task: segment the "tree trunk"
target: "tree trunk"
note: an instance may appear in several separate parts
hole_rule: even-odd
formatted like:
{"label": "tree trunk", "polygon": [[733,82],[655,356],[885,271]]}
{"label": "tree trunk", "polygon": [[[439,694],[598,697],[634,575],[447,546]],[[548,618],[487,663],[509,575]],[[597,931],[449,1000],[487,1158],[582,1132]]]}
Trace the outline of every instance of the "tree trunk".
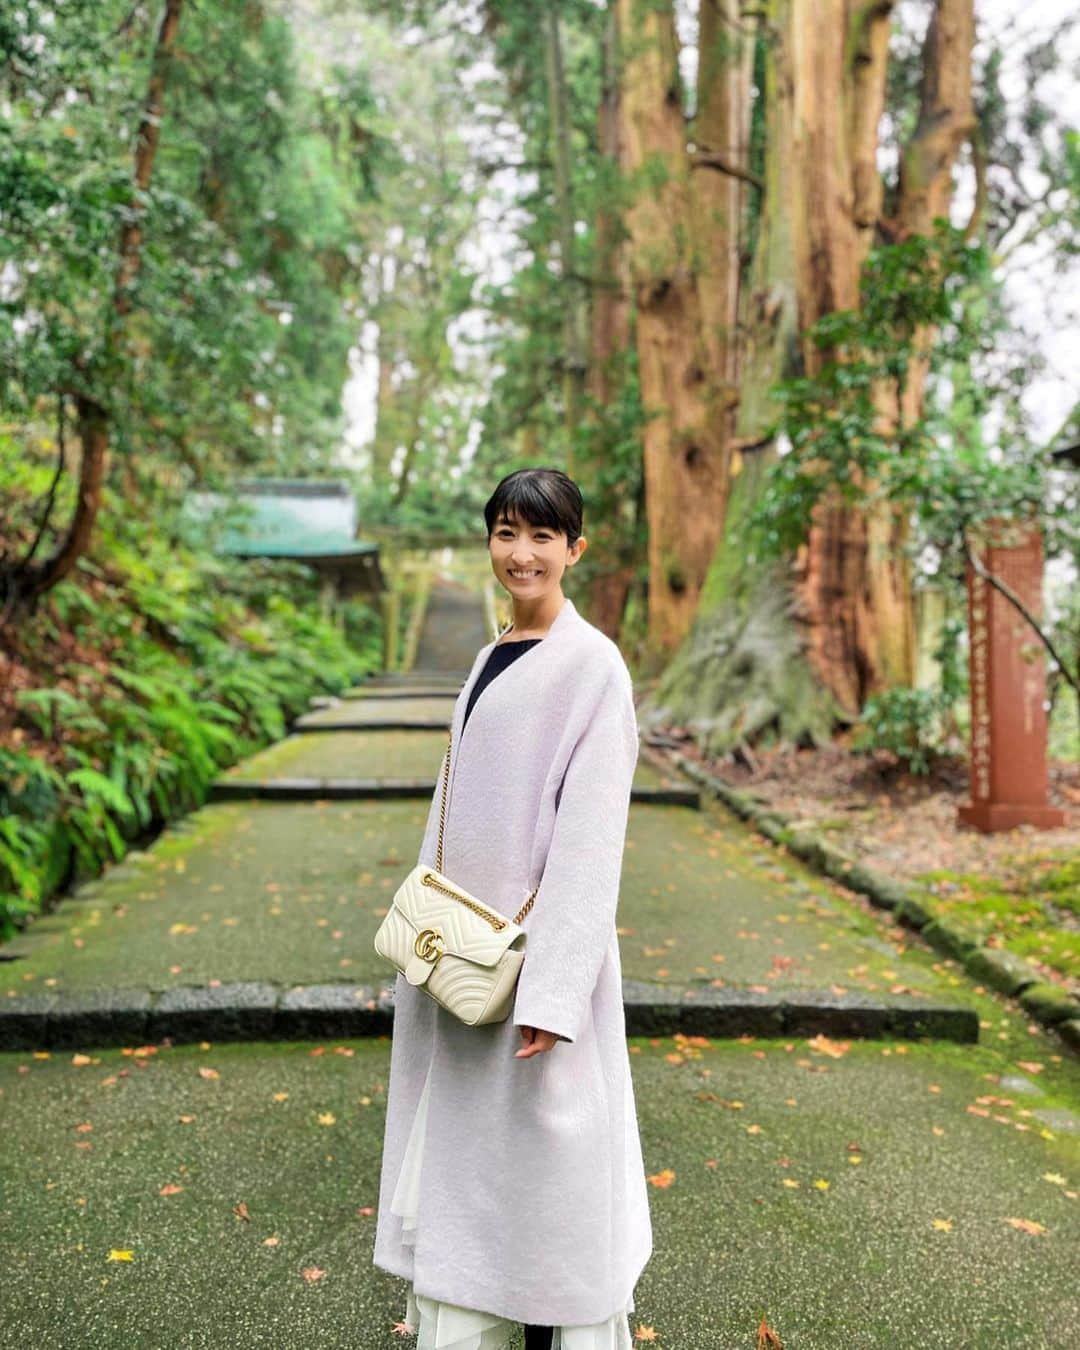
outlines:
{"label": "tree trunk", "polygon": [[[963,144],[976,130],[971,80],[974,27],[973,0],[941,0],[929,22],[923,46],[919,120],[901,158],[896,216],[896,238],[931,233],[936,216],[948,218],[953,192],[953,170]],[[878,637],[877,667],[883,684],[912,688],[916,681],[918,653],[910,563],[903,551],[911,531],[906,513],[882,502],[867,515],[867,605],[876,620]],[[922,415],[928,361],[918,356],[911,360],[902,389],[888,381],[874,392],[883,430],[899,426],[910,427]],[[914,335],[914,350],[929,350],[935,334],[920,328]],[[875,172],[873,181],[880,188],[870,204],[875,218],[881,213],[880,181]]]}
{"label": "tree trunk", "polygon": [[721,432],[713,420],[715,376],[702,335],[702,312],[695,273],[692,200],[677,56],[677,40],[671,6],[651,0],[616,0],[620,62],[620,129],[632,194],[625,218],[634,304],[641,398],[646,419],[643,435],[649,571],[648,630],[653,657],[660,657],[676,647],[690,627],[720,530],[723,489]]}
{"label": "tree trunk", "polygon": [[571,188],[568,99],[565,77],[557,0],[549,0],[546,16],[545,37],[546,67],[559,246],[559,270],[564,298],[564,411],[567,433],[567,472],[573,477],[575,434],[581,420],[586,369],[584,301],[581,292],[581,281],[576,267],[575,218]]}
{"label": "tree trunk", "polygon": [[[587,391],[600,409],[606,409],[622,396],[620,355],[628,350],[633,338],[629,300],[630,281],[617,208],[609,195],[602,195],[594,227],[594,278],[590,318],[590,362],[587,377]],[[636,504],[611,503],[612,509],[587,525],[586,532],[596,557],[604,559],[604,569],[593,575],[588,587],[588,612],[591,621],[615,641],[618,637],[637,568],[632,546],[637,532]],[[604,79],[597,121],[597,142],[601,159],[601,172],[618,182],[625,164],[620,136],[616,13],[610,8],[604,35],[603,60]]]}
{"label": "tree trunk", "polygon": [[[883,96],[891,0],[851,7],[847,0],[816,0],[790,8],[787,27],[794,98],[791,109],[802,211],[794,207],[804,225],[796,248],[796,278],[801,332],[833,310],[856,308],[859,296],[859,270],[873,239],[877,175],[873,160]],[[910,593],[906,587],[884,586],[877,599],[896,600],[888,617],[873,604],[869,568],[869,537],[865,515],[828,494],[815,510],[806,546],[796,556],[796,586],[805,618],[808,654],[815,670],[849,715],[856,717],[866,696],[882,684],[879,616],[887,631],[903,633],[902,648],[913,657]],[[802,368],[815,376],[829,355],[802,336]],[[828,97],[823,91],[836,89],[839,97]]]}
{"label": "tree trunk", "polygon": [[730,480],[730,457],[738,405],[739,345],[737,326],[741,273],[741,244],[751,176],[749,172],[751,85],[755,33],[740,18],[741,0],[701,0],[696,110],[692,128],[694,172],[690,178],[703,342],[713,378],[709,419],[716,427],[721,447],[721,523]]}
{"label": "tree trunk", "polygon": [[[805,338],[805,330],[825,313],[858,305],[859,270],[880,225],[883,189],[876,162],[893,0],[770,0],[766,13],[764,197],[750,276],[740,307],[745,338],[739,383],[741,399],[729,467],[733,483],[724,543],[717,550],[693,633],[657,688],[658,720],[689,725],[712,753],[767,730],[797,744],[824,740],[835,723],[856,717],[867,695],[889,684],[912,684],[915,653],[911,587],[907,564],[898,554],[907,521],[889,508],[868,515],[826,497],[815,511],[807,541],[786,569],[740,557],[736,521],[752,503],[775,449],[763,434],[777,411],[768,387],[791,374],[815,374],[827,356]],[[946,214],[956,153],[970,129],[971,0],[939,0],[925,43],[921,117],[905,153],[898,215],[906,230],[928,230],[935,214]],[[905,388],[906,416],[915,417],[922,406],[922,378]],[[896,409],[896,389],[881,396]],[[742,709],[738,723],[726,709]]]}
{"label": "tree trunk", "polygon": [[88,549],[101,502],[102,485],[107,473],[112,420],[106,392],[119,376],[126,336],[126,321],[132,306],[132,291],[141,264],[143,241],[143,214],[159,141],[169,64],[175,47],[183,0],[166,0],[156,39],[141,120],[136,138],[131,196],[119,234],[118,255],[111,301],[106,316],[101,358],[94,369],[84,371],[73,394],[81,443],[80,481],[75,510],[66,534],[50,558],[18,568],[9,583],[17,611],[25,602],[30,604],[65,578]]}
{"label": "tree trunk", "polygon": [[[974,37],[974,0],[940,0],[928,25],[923,47],[919,120],[901,158],[896,219],[899,237],[931,233],[934,217],[948,217],[953,195],[953,170],[962,146],[976,131],[971,72]],[[927,366],[925,359],[913,361],[900,403],[905,425],[910,425],[922,410]],[[933,335],[922,330],[916,336],[916,346],[929,342]]]}
{"label": "tree trunk", "polygon": [[377,380],[374,431],[370,449],[372,460],[370,472],[372,483],[381,485],[390,483],[392,460],[397,438],[396,433],[400,422],[399,407],[399,392],[394,388],[393,377],[395,369],[394,356],[395,345],[390,327],[394,304],[388,297],[376,316],[377,329],[376,344]]}

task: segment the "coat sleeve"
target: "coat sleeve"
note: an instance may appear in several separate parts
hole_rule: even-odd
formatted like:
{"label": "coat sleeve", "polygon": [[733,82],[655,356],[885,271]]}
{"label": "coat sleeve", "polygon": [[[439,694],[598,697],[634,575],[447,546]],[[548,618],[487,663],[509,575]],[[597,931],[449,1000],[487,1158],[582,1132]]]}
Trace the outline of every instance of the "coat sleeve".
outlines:
{"label": "coat sleeve", "polygon": [[607,681],[588,722],[570,754],[560,790],[550,845],[533,907],[522,923],[527,935],[524,960],[518,980],[512,1022],[547,1030],[570,1042],[580,1033],[607,947],[613,938],[632,783],[638,754],[638,733],[630,673],[620,660]]}

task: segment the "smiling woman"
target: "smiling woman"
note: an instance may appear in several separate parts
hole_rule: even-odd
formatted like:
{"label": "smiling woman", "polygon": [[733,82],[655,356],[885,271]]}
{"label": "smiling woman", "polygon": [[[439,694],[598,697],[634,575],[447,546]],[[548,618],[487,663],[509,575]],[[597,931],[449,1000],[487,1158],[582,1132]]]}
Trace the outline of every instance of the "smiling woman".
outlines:
{"label": "smiling woman", "polygon": [[418,860],[434,866],[441,820],[445,872],[500,913],[512,916],[535,888],[535,902],[524,920],[526,952],[507,1021],[468,1027],[398,974],[374,1261],[410,1281],[404,1322],[419,1335],[418,1350],[506,1350],[515,1324],[525,1324],[526,1350],[630,1350],[634,1286],[652,1250],[651,1224],[627,1048],[615,919],[631,787],[639,747],[631,677],[616,644],[579,614],[559,583],[585,549],[578,487],[557,469],[523,470],[502,480],[485,509],[492,569],[513,598],[513,624],[478,653],[453,711],[445,816],[433,799]]}
{"label": "smiling woman", "polygon": [[582,503],[579,490],[569,478],[555,470],[525,470],[504,478],[484,510],[489,534],[488,543],[493,572],[511,594],[514,606],[513,622],[508,630],[518,638],[543,635],[552,623],[562,601],[561,579],[567,568],[575,566],[587,547],[587,540],[581,532]]}

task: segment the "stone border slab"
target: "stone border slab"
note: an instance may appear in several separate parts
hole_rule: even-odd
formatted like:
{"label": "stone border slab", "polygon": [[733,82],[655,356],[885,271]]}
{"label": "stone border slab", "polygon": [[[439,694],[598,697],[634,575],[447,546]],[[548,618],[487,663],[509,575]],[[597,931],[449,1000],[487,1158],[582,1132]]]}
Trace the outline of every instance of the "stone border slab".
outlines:
{"label": "stone border slab", "polygon": [[76,1048],[83,1045],[100,1043],[103,1036],[109,1038],[107,1043],[120,1044],[141,1043],[145,1041],[148,1015],[153,997],[148,989],[103,989],[57,992],[55,1001],[46,1013],[45,1032],[49,1046],[60,1048]]}
{"label": "stone border slab", "polygon": [[169,1037],[175,1041],[269,1039],[273,1032],[275,1012],[279,997],[278,991],[273,985],[257,982],[238,982],[211,986],[182,986],[165,991],[158,996],[147,1018],[146,1039],[152,1042]]}
{"label": "stone border slab", "polygon": [[[300,1040],[392,1034],[394,982],[378,986],[341,983],[282,986],[256,981],[179,987],[159,992],[137,987],[25,994],[0,1003],[0,1051],[228,1040]],[[858,1038],[934,1039],[977,1043],[979,1030],[976,1011],[961,1006],[932,1003],[909,994],[877,999],[865,994],[807,990],[767,993],[730,986],[666,986],[625,979],[623,993],[627,1034],[661,1036],[682,1033],[726,1037],[745,1035],[806,1037],[820,1034]]]}
{"label": "stone border slab", "polygon": [[918,932],[932,947],[961,964],[968,974],[1010,997],[1017,998],[1026,1013],[1043,1026],[1058,1033],[1071,1049],[1080,1049],[1076,1027],[1080,1027],[1080,1004],[1057,986],[1047,984],[1038,969],[1019,956],[996,947],[980,946],[978,937],[953,918],[935,916],[927,906],[925,893],[898,879],[882,874],[844,853],[833,844],[808,831],[794,828],[791,820],[746,793],[733,788],[681,752],[665,747],[649,746],[653,756],[666,764],[671,764],[721,800],[729,809],[815,870],[864,895],[877,907],[890,911],[898,922]]}
{"label": "stone border slab", "polygon": [[[444,699],[453,704],[460,690],[457,685],[427,686],[419,685],[413,686],[406,686],[398,688],[375,688],[346,691],[331,703],[324,703],[319,706],[338,706],[340,701],[358,701],[369,700],[373,702],[379,702],[383,700]],[[312,699],[312,707],[316,706]]]}
{"label": "stone border slab", "polygon": [[296,718],[288,728],[290,734],[335,731],[400,731],[404,730],[449,732],[450,719],[423,718],[374,720],[352,715],[347,715],[338,720],[315,720],[325,717],[322,713],[315,714],[309,713]]}
{"label": "stone border slab", "polygon": [[470,670],[466,667],[455,669],[427,669],[415,667],[407,671],[384,671],[372,672],[354,681],[356,687],[365,688],[386,685],[406,685],[414,683],[443,682],[457,682],[459,686],[468,677]]}
{"label": "stone border slab", "polygon": [[[218,779],[210,787],[207,798],[210,802],[253,800],[300,801],[323,799],[348,800],[375,799],[420,799],[429,801],[438,787],[434,780],[408,779],[324,779],[308,777],[282,777],[271,779]],[[631,803],[680,806],[701,809],[701,795],[697,788],[671,787],[638,787],[632,789]],[[110,877],[117,875],[117,868],[109,872]]]}

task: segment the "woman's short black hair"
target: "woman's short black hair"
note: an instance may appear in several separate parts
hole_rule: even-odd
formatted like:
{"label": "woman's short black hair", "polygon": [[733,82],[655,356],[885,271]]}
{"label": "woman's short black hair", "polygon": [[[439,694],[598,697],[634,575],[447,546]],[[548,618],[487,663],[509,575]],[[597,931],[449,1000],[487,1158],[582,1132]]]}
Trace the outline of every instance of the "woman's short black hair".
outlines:
{"label": "woman's short black hair", "polygon": [[583,499],[577,484],[560,469],[542,467],[521,469],[511,473],[500,481],[483,509],[489,541],[501,514],[509,520],[520,518],[536,528],[544,526],[566,535],[568,546],[572,547],[582,533]]}

